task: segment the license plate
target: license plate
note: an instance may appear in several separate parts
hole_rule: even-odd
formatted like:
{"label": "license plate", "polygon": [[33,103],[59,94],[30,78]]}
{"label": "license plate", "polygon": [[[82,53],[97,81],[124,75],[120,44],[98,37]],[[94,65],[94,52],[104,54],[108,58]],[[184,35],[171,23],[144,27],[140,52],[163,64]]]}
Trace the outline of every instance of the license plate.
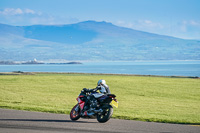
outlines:
{"label": "license plate", "polygon": [[112,100],[111,104],[117,108],[118,108],[118,102],[117,102],[113,100]]}

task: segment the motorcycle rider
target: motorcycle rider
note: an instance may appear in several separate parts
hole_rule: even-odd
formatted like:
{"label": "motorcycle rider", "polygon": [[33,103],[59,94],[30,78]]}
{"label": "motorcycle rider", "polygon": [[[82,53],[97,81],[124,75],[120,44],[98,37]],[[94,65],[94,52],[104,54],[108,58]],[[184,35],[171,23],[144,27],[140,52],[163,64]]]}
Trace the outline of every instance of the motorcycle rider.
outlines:
{"label": "motorcycle rider", "polygon": [[[106,83],[107,82],[103,79],[99,80],[97,83],[97,87],[94,89],[88,89],[84,88],[85,91],[91,92],[91,93],[88,97],[87,99],[89,100],[85,103],[89,102],[90,104],[91,109],[95,109],[97,106],[97,98],[98,98],[106,94],[111,94],[109,87]],[[99,90],[99,91],[101,93],[95,92]]]}
{"label": "motorcycle rider", "polygon": [[111,93],[108,85],[107,85],[105,80],[103,79],[102,79],[98,81],[96,89],[97,87],[99,89],[101,93],[108,94],[110,94]]}

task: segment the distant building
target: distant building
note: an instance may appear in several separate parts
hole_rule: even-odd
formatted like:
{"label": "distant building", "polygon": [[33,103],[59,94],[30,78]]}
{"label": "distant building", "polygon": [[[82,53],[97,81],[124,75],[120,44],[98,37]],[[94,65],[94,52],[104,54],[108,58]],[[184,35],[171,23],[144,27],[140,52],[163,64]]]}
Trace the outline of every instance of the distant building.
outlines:
{"label": "distant building", "polygon": [[37,59],[35,57],[33,61],[30,61],[22,63],[23,64],[45,64],[42,62],[37,61]]}

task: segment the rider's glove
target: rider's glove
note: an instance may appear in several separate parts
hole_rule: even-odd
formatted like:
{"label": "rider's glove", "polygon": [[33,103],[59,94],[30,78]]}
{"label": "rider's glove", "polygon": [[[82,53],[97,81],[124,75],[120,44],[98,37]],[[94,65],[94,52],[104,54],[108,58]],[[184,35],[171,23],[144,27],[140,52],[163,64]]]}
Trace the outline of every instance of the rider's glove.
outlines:
{"label": "rider's glove", "polygon": [[84,92],[88,92],[90,90],[86,88],[85,89],[84,87],[82,91]]}
{"label": "rider's glove", "polygon": [[96,91],[94,90],[96,89],[90,89],[89,92],[91,92],[91,93]]}

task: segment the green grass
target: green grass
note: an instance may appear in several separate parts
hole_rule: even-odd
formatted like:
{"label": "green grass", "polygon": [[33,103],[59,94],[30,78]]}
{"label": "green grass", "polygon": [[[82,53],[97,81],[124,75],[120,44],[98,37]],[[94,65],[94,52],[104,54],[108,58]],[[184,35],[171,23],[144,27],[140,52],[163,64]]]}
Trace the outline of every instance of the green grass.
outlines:
{"label": "green grass", "polygon": [[200,124],[200,79],[180,78],[157,77],[137,76],[104,75],[78,74],[36,74],[34,75],[0,75],[0,108],[4,108],[24,110],[48,112],[69,114],[72,107],[77,103],[76,98],[79,94],[82,88],[92,88],[96,87],[97,81],[100,79],[105,79],[112,93],[116,94],[119,104],[119,108],[114,108],[113,118],[147,121],[174,123],[196,124]]}

